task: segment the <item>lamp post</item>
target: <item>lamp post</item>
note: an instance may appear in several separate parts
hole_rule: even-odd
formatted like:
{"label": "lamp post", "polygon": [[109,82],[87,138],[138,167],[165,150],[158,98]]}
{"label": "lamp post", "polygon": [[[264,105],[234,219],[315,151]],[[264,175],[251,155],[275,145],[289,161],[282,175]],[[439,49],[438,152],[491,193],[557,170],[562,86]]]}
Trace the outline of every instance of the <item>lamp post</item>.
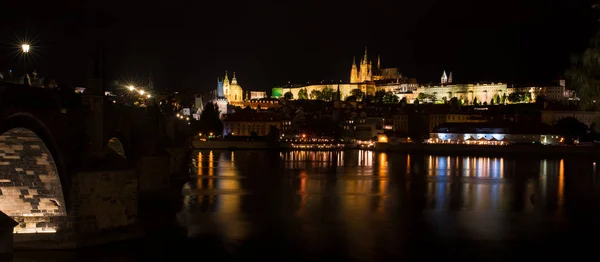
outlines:
{"label": "lamp post", "polygon": [[30,85],[28,77],[27,67],[26,63],[27,63],[27,56],[29,52],[31,47],[29,44],[25,43],[21,45],[21,49],[23,56],[25,56],[24,62],[25,72],[23,83],[24,85],[28,86]]}

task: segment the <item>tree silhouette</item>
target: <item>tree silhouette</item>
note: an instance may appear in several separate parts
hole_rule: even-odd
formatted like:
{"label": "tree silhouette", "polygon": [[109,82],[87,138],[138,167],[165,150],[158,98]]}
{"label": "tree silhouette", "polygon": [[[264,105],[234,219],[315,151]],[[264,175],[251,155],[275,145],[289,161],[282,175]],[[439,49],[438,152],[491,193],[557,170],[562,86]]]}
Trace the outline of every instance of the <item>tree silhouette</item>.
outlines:
{"label": "tree silhouette", "polygon": [[[571,59],[572,64],[572,68],[568,70],[565,75],[577,92],[580,99],[579,105],[582,110],[600,110],[600,105],[596,102],[600,97],[600,32],[597,32],[590,42],[589,47],[580,55],[573,56]],[[600,4],[596,4],[592,7],[596,9],[600,8]]]}
{"label": "tree silhouette", "polygon": [[589,129],[588,129],[587,125],[581,122],[573,117],[567,117],[561,119],[556,123],[554,127],[563,135],[567,137],[574,138],[583,138],[586,134]]}
{"label": "tree silhouette", "polygon": [[383,101],[383,97],[385,96],[386,92],[383,90],[379,90],[377,91],[376,91],[374,96],[371,102],[374,103],[382,103]]}
{"label": "tree silhouette", "polygon": [[356,101],[362,101],[366,94],[359,89],[354,89],[350,91],[350,94],[355,97]]}
{"label": "tree silhouette", "polygon": [[284,95],[284,99],[287,100],[291,100],[293,99],[293,95],[292,93],[288,91],[288,93],[287,91]]}
{"label": "tree silhouette", "polygon": [[298,95],[298,99],[303,100],[309,99],[308,98],[308,93],[306,89],[307,88],[303,88],[299,90]]}
{"label": "tree silhouette", "polygon": [[383,102],[386,103],[390,104],[394,103],[398,103],[399,100],[398,97],[391,92],[386,92],[383,98]]}
{"label": "tree silhouette", "polygon": [[322,92],[318,90],[314,89],[313,89],[310,94],[310,98],[316,100],[322,100]]}
{"label": "tree silhouette", "polygon": [[210,133],[212,132],[218,134],[222,133],[223,127],[222,123],[219,117],[219,111],[215,104],[210,102],[205,105],[204,109],[201,114],[200,119],[197,125],[200,132],[205,133]]}

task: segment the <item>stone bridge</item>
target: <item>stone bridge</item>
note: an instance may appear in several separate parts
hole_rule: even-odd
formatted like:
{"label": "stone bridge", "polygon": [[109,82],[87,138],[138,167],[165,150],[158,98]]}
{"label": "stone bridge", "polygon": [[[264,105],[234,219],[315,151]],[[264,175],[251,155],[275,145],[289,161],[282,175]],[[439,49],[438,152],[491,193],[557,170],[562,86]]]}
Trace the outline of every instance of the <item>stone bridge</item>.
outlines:
{"label": "stone bridge", "polygon": [[174,148],[166,134],[165,118],[154,105],[146,108],[130,107],[109,103],[101,93],[77,94],[73,91],[37,88],[9,83],[0,83],[0,210],[20,223],[14,230],[16,243],[37,243],[45,241],[56,247],[87,245],[76,239],[88,239],[98,234],[134,227],[138,218],[138,201],[141,193],[165,189],[173,164],[166,148]]}

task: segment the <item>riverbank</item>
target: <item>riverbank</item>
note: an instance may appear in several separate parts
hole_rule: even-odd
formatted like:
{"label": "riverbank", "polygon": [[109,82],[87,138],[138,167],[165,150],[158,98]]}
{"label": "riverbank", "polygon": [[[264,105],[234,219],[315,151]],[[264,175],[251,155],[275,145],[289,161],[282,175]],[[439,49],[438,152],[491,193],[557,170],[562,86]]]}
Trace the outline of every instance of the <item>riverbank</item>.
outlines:
{"label": "riverbank", "polygon": [[585,156],[592,156],[596,155],[600,156],[600,148],[589,146],[560,146],[538,145],[511,145],[503,146],[483,145],[429,144],[418,144],[414,143],[396,144],[380,144],[375,147],[376,151],[407,153],[447,154],[504,155],[510,154],[529,155],[560,156],[566,155]]}
{"label": "riverbank", "polygon": [[342,144],[295,144],[283,142],[277,143],[270,143],[259,141],[226,141],[222,140],[202,141],[194,140],[192,143],[193,149],[208,150],[277,150],[281,151],[290,150],[319,151],[327,151],[334,150],[332,151],[342,150],[346,148],[355,148],[355,147]]}
{"label": "riverbank", "polygon": [[251,150],[283,149],[283,146],[278,144],[274,145],[265,142],[257,141],[205,141],[193,140],[192,145],[193,149],[204,149],[208,150],[211,149],[216,150],[220,149],[227,150],[227,149],[232,150],[238,150],[242,149]]}

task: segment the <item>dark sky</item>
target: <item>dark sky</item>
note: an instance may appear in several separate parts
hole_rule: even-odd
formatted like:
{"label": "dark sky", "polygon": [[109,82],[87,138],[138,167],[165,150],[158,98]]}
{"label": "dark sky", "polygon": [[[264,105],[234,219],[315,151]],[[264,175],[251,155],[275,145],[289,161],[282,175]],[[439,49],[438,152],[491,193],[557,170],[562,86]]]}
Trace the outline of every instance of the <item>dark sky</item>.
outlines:
{"label": "dark sky", "polygon": [[3,45],[0,55],[0,70],[19,67],[13,44],[27,32],[28,37],[36,40],[34,66],[41,74],[58,78],[60,82],[80,86],[85,84],[87,54],[93,47],[92,43],[100,39],[105,43],[108,75],[111,79],[144,79],[152,71],[158,88],[202,92],[215,87],[216,78],[228,70],[237,72],[239,81],[245,89],[265,90],[288,81],[299,83],[318,80],[347,80],[353,56],[361,57],[366,44],[374,61],[381,53],[383,67],[399,67],[406,76],[417,78],[420,83],[438,81],[443,69],[454,72],[455,81],[505,81],[519,83],[544,83],[557,79],[569,65],[569,56],[584,49],[596,27],[596,15],[589,0],[516,0],[494,1],[467,0],[363,1],[275,1],[269,2],[239,1],[114,1],[85,2],[81,1],[26,1],[2,2],[3,13],[0,17],[0,41]]}

